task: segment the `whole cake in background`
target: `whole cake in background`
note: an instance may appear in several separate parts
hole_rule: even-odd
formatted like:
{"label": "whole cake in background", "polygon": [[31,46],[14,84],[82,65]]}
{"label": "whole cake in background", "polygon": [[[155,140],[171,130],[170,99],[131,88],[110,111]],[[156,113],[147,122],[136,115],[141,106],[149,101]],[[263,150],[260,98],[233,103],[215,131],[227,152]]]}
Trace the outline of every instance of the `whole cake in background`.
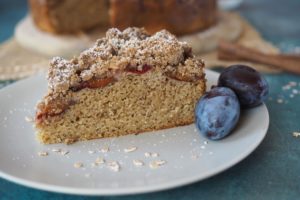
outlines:
{"label": "whole cake in background", "polygon": [[104,28],[115,27],[123,30],[128,27],[143,27],[151,33],[153,33],[162,29],[166,29],[172,33],[178,35],[193,33],[207,28],[213,25],[217,19],[217,5],[216,0],[29,0],[30,7],[32,16],[37,27],[44,31],[54,33],[74,33],[99,27]]}
{"label": "whole cake in background", "polygon": [[194,110],[196,102],[205,93],[205,85],[204,62],[193,55],[191,47],[187,43],[178,41],[176,37],[167,31],[163,30],[152,35],[148,34],[144,29],[128,28],[123,31],[114,28],[108,30],[105,38],[99,39],[93,47],[83,52],[79,56],[69,60],[57,57],[53,58],[48,73],[48,92],[38,105],[35,120],[39,140],[43,143],[71,143],[76,141],[107,137],[113,137],[132,134],[190,124],[194,122]]}

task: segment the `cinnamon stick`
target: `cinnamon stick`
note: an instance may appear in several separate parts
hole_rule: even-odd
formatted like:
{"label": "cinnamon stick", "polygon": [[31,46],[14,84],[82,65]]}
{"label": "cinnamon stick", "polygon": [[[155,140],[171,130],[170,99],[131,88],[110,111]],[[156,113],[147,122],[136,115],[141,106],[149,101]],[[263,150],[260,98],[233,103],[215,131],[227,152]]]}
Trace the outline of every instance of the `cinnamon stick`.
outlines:
{"label": "cinnamon stick", "polygon": [[237,60],[235,61],[241,60],[270,65],[279,68],[293,73],[300,74],[300,56],[296,55],[279,54],[277,55],[273,54],[269,54],[263,53],[253,49],[239,45],[223,41],[222,40],[219,44],[218,51],[218,58],[221,60]]}

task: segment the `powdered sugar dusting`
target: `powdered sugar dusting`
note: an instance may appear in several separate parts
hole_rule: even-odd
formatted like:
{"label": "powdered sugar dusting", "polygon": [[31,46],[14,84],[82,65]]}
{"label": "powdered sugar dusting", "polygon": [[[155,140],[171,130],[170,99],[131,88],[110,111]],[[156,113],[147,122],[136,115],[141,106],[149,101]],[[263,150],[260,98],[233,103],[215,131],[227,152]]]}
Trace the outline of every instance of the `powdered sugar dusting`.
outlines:
{"label": "powdered sugar dusting", "polygon": [[[48,76],[49,86],[50,93],[64,94],[72,87],[77,85],[84,81],[96,78],[112,77],[117,73],[128,68],[137,70],[141,70],[146,65],[161,69],[171,75],[176,76],[180,73],[179,80],[182,75],[187,75],[192,76],[188,78],[203,76],[203,73],[201,69],[204,65],[202,60],[194,58],[191,53],[191,48],[184,42],[178,41],[176,37],[165,30],[163,30],[151,36],[143,29],[135,28],[128,28],[122,32],[115,28],[107,30],[106,37],[98,40],[94,46],[80,54],[80,56],[69,61],[59,57],[55,57],[51,60]],[[48,96],[52,99],[53,94]]]}

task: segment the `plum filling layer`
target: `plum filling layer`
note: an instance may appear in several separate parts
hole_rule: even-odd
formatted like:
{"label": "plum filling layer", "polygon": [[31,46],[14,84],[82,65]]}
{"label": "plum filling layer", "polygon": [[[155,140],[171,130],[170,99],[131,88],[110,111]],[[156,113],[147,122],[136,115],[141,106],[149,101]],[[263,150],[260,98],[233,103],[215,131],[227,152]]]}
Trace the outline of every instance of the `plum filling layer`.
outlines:
{"label": "plum filling layer", "polygon": [[76,86],[71,87],[70,90],[73,90],[71,91],[76,92],[82,89],[87,88],[93,89],[100,88],[104,87],[113,82],[117,80],[113,77],[107,77],[109,78],[97,79],[92,79],[88,81],[85,81]]}
{"label": "plum filling layer", "polygon": [[69,107],[75,104],[76,104],[76,102],[72,100],[68,101],[56,100],[58,101],[53,101],[47,104],[48,105],[41,104],[38,106],[38,110],[36,114],[35,120],[38,124],[39,123],[43,122],[43,120],[49,117],[53,117],[61,114],[66,111]]}

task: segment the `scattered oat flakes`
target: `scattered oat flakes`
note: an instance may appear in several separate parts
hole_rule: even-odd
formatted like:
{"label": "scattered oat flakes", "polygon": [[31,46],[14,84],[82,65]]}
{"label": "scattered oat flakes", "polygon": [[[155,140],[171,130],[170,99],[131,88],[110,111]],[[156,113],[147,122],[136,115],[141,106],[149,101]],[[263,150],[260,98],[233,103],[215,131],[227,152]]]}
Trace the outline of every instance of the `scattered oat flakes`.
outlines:
{"label": "scattered oat flakes", "polygon": [[205,149],[205,146],[203,145],[199,147],[202,149]]}
{"label": "scattered oat flakes", "polygon": [[107,146],[102,148],[99,150],[103,153],[109,152],[109,147],[108,148]]}
{"label": "scattered oat flakes", "polygon": [[33,122],[34,121],[32,117],[26,116],[25,117],[25,121],[29,122]]}
{"label": "scattered oat flakes", "polygon": [[80,168],[83,167],[83,163],[79,162],[76,163],[75,162],[73,166],[76,168]]}
{"label": "scattered oat flakes", "polygon": [[133,160],[133,164],[136,166],[143,166],[144,164],[144,162],[140,160]]}
{"label": "scattered oat flakes", "polygon": [[116,161],[111,161],[107,163],[107,165],[112,171],[116,172],[120,171],[120,166],[118,162]]}
{"label": "scattered oat flakes", "polygon": [[44,151],[40,152],[38,152],[38,155],[41,156],[48,156],[48,152]]}
{"label": "scattered oat flakes", "polygon": [[129,147],[124,149],[124,152],[127,153],[133,152],[137,150],[137,147],[132,146],[134,147]]}
{"label": "scattered oat flakes", "polygon": [[205,146],[207,143],[208,145],[208,141],[204,141]]}
{"label": "scattered oat flakes", "polygon": [[292,132],[293,136],[297,138],[298,137],[300,137],[300,132],[293,132],[293,134]]}

